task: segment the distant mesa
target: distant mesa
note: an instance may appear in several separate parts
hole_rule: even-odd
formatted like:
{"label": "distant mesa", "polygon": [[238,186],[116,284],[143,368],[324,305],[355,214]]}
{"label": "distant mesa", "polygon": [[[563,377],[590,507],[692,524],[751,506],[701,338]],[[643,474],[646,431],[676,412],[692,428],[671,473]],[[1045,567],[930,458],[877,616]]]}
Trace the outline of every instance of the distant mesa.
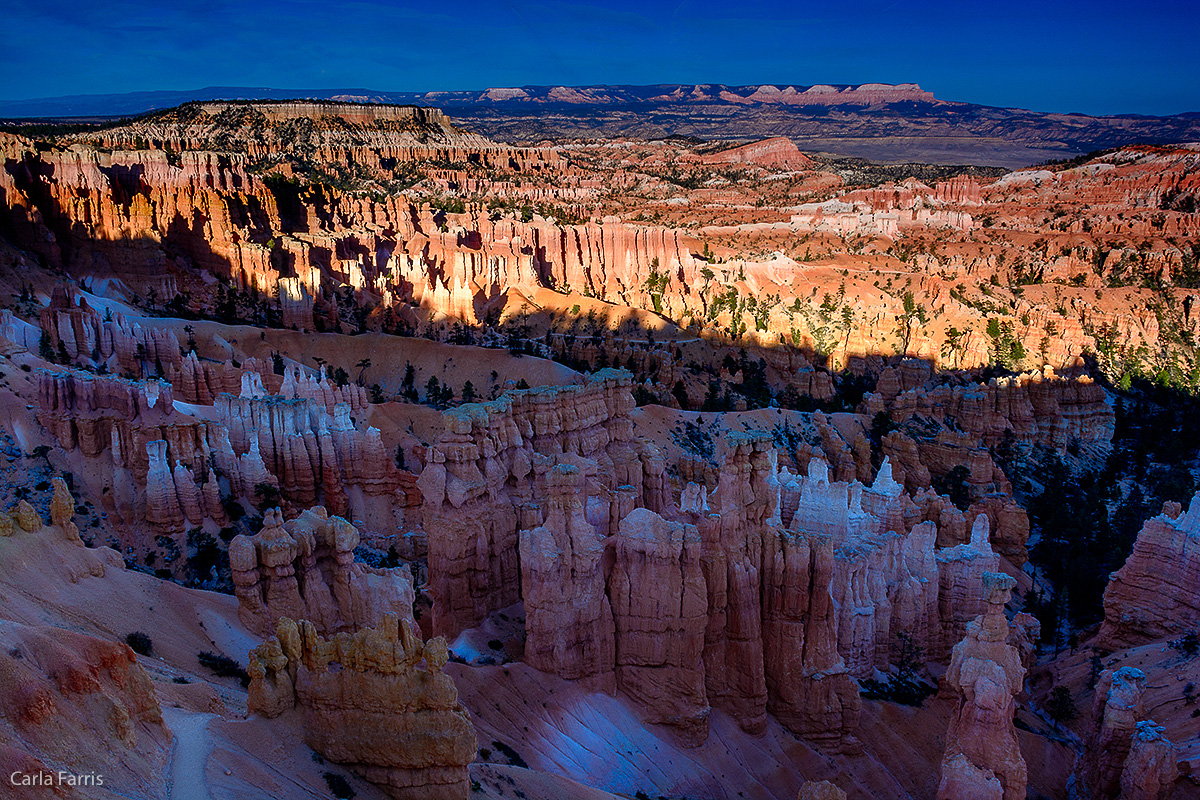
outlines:
{"label": "distant mesa", "polygon": [[500,101],[518,99],[526,99],[530,96],[523,89],[517,88],[491,88],[486,91],[484,95],[487,99],[494,101]]}

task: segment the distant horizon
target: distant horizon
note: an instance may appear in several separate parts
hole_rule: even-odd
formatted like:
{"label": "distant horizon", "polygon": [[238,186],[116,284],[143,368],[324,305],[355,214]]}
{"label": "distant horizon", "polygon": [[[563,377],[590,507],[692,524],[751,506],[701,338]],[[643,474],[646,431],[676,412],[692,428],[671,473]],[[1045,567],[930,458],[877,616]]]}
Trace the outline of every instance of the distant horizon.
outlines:
{"label": "distant horizon", "polygon": [[[1152,113],[1136,111],[1116,111],[1101,113],[1059,108],[1037,108],[1030,105],[998,106],[968,98],[948,97],[916,81],[883,81],[876,80],[856,83],[821,81],[809,83],[770,81],[746,83],[655,81],[639,83],[595,83],[577,84],[555,83],[496,84],[463,88],[405,89],[336,85],[324,87],[293,87],[238,85],[211,85],[183,88],[132,89],[128,91],[80,93],[21,98],[0,98],[0,119],[4,118],[5,107],[44,102],[128,98],[159,95],[196,95],[210,89],[217,93],[246,92],[246,97],[195,97],[161,106],[149,107],[141,111],[115,111],[110,114],[91,112],[82,116],[122,116],[152,112],[186,102],[235,100],[273,102],[292,100],[334,101],[332,97],[323,97],[316,93],[361,93],[365,95],[416,95],[427,98],[426,102],[436,108],[436,99],[427,95],[485,92],[498,89],[542,89],[559,87],[571,89],[719,86],[733,89],[765,86],[805,88],[816,86],[855,88],[866,85],[902,86],[915,85],[934,96],[938,101],[1042,113],[1099,117],[1122,116],[1175,117],[1200,112],[1200,105],[1171,113]],[[409,103],[369,99],[340,101],[373,104],[405,105]],[[254,91],[271,93],[276,96],[253,96]],[[46,114],[47,118],[70,115]]]}
{"label": "distant horizon", "polygon": [[465,91],[495,87],[683,84],[717,83],[726,85],[916,83],[943,99],[997,107],[1104,116],[1119,114],[1170,116],[1200,110],[1200,86],[1188,65],[1200,19],[1200,4],[1175,0],[1144,0],[1134,11],[1118,0],[1009,0],[1004,3],[963,4],[954,0],[849,0],[834,7],[774,0],[744,0],[734,5],[716,0],[579,0],[569,3],[505,0],[464,0],[438,6],[393,0],[356,0],[350,4],[312,0],[184,0],[171,4],[118,0],[99,5],[73,0],[11,0],[0,35],[0,102],[189,89],[195,86],[332,88],[388,85],[398,92]]}

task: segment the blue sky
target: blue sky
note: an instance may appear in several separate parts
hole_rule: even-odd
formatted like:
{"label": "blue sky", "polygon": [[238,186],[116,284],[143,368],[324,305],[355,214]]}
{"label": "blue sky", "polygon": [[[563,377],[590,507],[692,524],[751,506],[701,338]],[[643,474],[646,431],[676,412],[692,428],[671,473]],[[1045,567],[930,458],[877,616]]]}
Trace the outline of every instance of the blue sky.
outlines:
{"label": "blue sky", "polygon": [[201,87],[214,85],[289,88],[365,88],[400,91],[485,88],[489,86],[672,83],[779,84],[917,82],[941,98],[1052,111],[1166,114],[1200,110],[1200,1],[1064,2],[1053,0],[995,0],[986,4],[940,0],[826,0],[818,3],[751,0],[659,0],[557,3],[505,0],[413,3],[309,0],[163,0],[154,4],[133,0],[4,0],[0,39],[0,99]]}

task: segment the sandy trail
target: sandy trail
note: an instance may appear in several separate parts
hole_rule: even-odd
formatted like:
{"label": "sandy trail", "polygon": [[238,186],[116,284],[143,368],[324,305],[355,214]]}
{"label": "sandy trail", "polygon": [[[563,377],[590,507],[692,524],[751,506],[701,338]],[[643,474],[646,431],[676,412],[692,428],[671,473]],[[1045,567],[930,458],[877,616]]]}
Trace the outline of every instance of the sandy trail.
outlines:
{"label": "sandy trail", "polygon": [[167,800],[212,800],[205,776],[205,767],[212,748],[212,743],[207,728],[208,722],[215,715],[187,712],[180,709],[163,708],[163,716],[174,737],[167,789]]}

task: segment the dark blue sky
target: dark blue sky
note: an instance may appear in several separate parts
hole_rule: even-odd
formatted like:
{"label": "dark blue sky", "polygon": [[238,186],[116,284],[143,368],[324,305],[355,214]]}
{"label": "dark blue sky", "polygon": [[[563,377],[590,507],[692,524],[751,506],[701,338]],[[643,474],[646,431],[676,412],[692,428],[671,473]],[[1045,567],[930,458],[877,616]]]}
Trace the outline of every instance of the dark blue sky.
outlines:
{"label": "dark blue sky", "polygon": [[0,99],[201,87],[213,85],[312,88],[362,87],[386,90],[468,89],[528,84],[659,83],[779,84],[917,82],[941,98],[1055,111],[1167,114],[1200,109],[1200,2],[1193,0],[1112,1],[1006,0],[978,3],[943,0],[825,0],[821,2],[765,2],[761,0],[659,0],[559,3],[466,0],[418,3],[308,0],[164,0],[153,4],[136,0],[5,0],[0,31]]}

